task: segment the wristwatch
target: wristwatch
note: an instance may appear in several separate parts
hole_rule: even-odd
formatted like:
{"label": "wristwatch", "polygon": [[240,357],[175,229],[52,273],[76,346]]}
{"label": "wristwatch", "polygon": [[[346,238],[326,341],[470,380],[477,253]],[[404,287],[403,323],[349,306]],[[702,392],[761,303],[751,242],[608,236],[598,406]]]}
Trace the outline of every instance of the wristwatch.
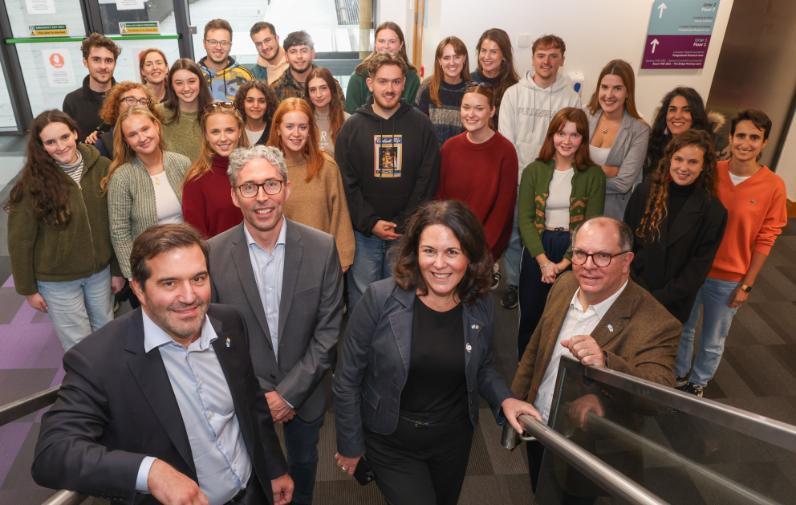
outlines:
{"label": "wristwatch", "polygon": [[750,293],[752,289],[753,286],[741,283],[739,287],[740,290],[745,292],[746,293]]}

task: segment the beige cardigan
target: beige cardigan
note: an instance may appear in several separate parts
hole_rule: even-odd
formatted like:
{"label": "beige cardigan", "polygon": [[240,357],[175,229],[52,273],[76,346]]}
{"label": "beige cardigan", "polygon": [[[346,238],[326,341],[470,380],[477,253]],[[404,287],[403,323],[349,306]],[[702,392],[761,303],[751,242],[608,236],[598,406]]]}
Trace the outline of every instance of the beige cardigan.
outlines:
{"label": "beige cardigan", "polygon": [[[158,224],[154,189],[151,178],[143,164],[137,157],[119,166],[114,173],[108,185],[108,211],[110,223],[111,241],[122,273],[127,280],[131,278],[130,256],[134,239],[149,227]],[[163,165],[167,178],[179,201],[182,202],[182,189],[184,177],[191,163],[186,156],[166,150],[163,154]]]}
{"label": "beige cardigan", "polygon": [[342,180],[337,164],[329,156],[324,156],[325,162],[319,173],[310,181],[306,182],[307,170],[307,162],[288,166],[288,178],[290,182],[290,195],[286,202],[284,211],[287,218],[328,233],[334,236],[342,268],[349,267],[353,262],[355,247],[355,240]]}

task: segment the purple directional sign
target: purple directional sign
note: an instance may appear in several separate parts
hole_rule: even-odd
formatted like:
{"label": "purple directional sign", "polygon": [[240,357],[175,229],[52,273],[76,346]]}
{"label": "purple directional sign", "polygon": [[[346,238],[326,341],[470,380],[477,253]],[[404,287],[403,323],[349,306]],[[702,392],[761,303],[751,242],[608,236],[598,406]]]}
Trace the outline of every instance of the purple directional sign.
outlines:
{"label": "purple directional sign", "polygon": [[653,0],[641,67],[643,69],[666,69],[703,68],[720,0]]}
{"label": "purple directional sign", "polygon": [[710,35],[647,35],[644,54],[641,68],[646,69],[697,68],[703,68],[710,39]]}

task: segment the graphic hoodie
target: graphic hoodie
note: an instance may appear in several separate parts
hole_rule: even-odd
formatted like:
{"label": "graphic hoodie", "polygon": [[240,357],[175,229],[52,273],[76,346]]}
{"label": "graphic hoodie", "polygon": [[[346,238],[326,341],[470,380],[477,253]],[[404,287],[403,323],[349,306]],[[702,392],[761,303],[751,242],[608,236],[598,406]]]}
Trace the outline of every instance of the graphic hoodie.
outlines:
{"label": "graphic hoodie", "polygon": [[232,102],[239,87],[246,82],[253,80],[253,74],[246,68],[237,63],[235,59],[230,56],[228,66],[222,70],[216,73],[205,64],[207,58],[205,55],[198,63],[204,75],[214,101],[225,101]]}
{"label": "graphic hoodie", "polygon": [[533,73],[529,71],[518,83],[508,88],[502,98],[499,117],[499,132],[512,142],[517,152],[519,164],[519,176],[521,180],[523,169],[536,160],[545,138],[552,117],[561,109],[567,107],[581,107],[580,97],[574,90],[571,80],[559,72],[555,82],[547,88],[541,88],[533,80]]}
{"label": "graphic hoodie", "polygon": [[438,144],[429,118],[413,106],[402,100],[399,108],[388,120],[374,113],[371,103],[360,107],[343,125],[335,142],[335,158],[343,178],[350,213],[354,229],[369,236],[374,225],[380,219],[395,222],[398,226],[398,233],[402,232],[404,222],[417,208],[420,204],[430,199],[435,192],[438,179],[439,161]]}

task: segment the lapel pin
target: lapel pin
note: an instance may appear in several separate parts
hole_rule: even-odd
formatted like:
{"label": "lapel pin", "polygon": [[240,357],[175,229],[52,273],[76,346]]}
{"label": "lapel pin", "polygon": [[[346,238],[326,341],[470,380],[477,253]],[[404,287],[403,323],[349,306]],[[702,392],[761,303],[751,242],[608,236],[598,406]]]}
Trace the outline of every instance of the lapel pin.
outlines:
{"label": "lapel pin", "polygon": [[471,344],[468,342],[467,344],[466,342],[465,349],[467,353],[471,352],[472,348]]}
{"label": "lapel pin", "polygon": [[226,337],[225,340],[225,346],[226,348],[230,348],[231,346],[231,339],[228,337]]}
{"label": "lapel pin", "polygon": [[480,328],[479,324],[472,324],[471,327],[472,330],[478,331]]}
{"label": "lapel pin", "polygon": [[613,326],[611,325],[613,324],[608,324],[607,327],[608,331],[612,333],[614,330]]}

